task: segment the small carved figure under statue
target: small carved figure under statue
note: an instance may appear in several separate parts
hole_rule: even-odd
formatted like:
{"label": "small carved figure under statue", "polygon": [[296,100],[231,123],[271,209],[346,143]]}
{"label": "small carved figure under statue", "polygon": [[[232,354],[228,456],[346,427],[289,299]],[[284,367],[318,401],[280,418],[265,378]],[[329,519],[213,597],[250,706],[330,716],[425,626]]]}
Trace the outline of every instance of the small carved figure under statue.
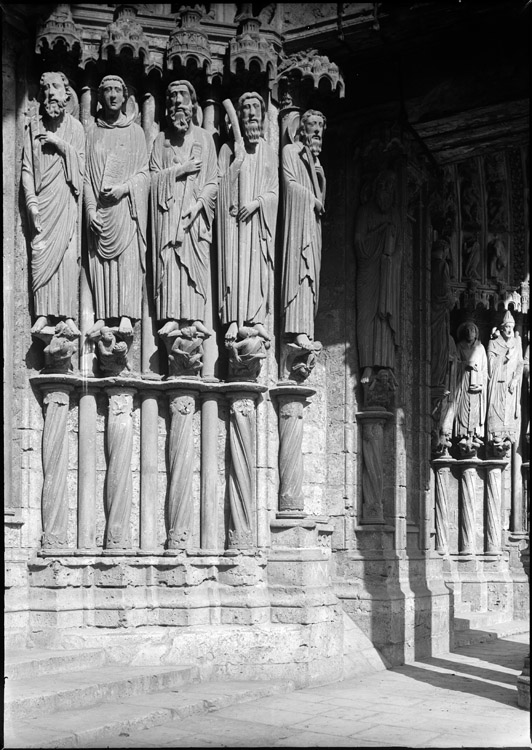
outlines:
{"label": "small carved figure under statue", "polygon": [[133,331],[121,330],[119,326],[110,327],[108,326],[102,326],[88,335],[89,339],[97,342],[96,347],[96,353],[100,369],[103,377],[113,377],[131,373],[131,368],[128,361],[128,353],[133,340]]}

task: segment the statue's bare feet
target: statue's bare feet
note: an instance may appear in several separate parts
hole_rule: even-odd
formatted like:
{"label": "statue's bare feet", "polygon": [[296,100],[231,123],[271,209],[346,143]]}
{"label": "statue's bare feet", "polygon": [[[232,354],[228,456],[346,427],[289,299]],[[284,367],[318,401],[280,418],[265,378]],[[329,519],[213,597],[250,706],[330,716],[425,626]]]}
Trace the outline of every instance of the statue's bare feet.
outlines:
{"label": "statue's bare feet", "polygon": [[361,383],[369,383],[371,379],[372,375],[372,368],[370,367],[366,367],[363,371],[361,379]]}
{"label": "statue's bare feet", "polygon": [[174,320],[169,320],[159,331],[159,336],[166,336],[172,331],[179,328],[179,326],[178,322]]}
{"label": "statue's bare feet", "polygon": [[104,326],[104,320],[99,318],[88,331],[86,335],[89,338],[94,338],[98,336],[101,330]]}
{"label": "statue's bare feet", "polygon": [[71,318],[66,318],[66,324],[72,333],[76,336],[81,336],[81,332],[76,325],[73,319]]}
{"label": "statue's bare feet", "polygon": [[305,349],[311,350],[314,348],[313,343],[310,339],[307,334],[301,333],[296,336],[295,343],[299,346]]}
{"label": "statue's bare feet", "polygon": [[226,343],[232,342],[236,340],[238,332],[238,326],[236,322],[232,322],[229,326],[225,335],[225,339]]}
{"label": "statue's bare feet", "polygon": [[210,337],[211,336],[213,332],[206,327],[201,321],[197,320],[196,320],[191,324],[196,327],[197,331],[201,333],[206,338]]}
{"label": "statue's bare feet", "polygon": [[263,324],[259,323],[255,323],[254,327],[257,332],[257,334],[263,338],[265,342],[270,342],[271,338],[268,333]]}
{"label": "statue's bare feet", "polygon": [[31,333],[33,334],[37,334],[38,333],[48,324],[48,320],[46,316],[39,316],[31,329]]}
{"label": "statue's bare feet", "polygon": [[118,332],[125,335],[133,335],[133,326],[130,318],[126,316],[122,316],[120,322],[118,329]]}

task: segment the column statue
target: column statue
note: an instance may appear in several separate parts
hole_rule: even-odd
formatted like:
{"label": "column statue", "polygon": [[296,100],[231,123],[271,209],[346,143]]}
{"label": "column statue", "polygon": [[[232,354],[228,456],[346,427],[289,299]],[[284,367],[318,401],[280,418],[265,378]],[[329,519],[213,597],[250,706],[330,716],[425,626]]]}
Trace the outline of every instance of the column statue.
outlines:
{"label": "column statue", "polygon": [[457,381],[453,407],[454,415],[454,434],[459,440],[459,449],[463,458],[476,455],[477,449],[482,446],[483,441],[486,417],[488,366],[485,348],[479,340],[479,329],[473,321],[467,321],[458,326],[457,337]]}
{"label": "column statue", "polygon": [[85,137],[82,125],[65,110],[72,93],[66,76],[58,72],[46,72],[40,78],[39,107],[32,107],[24,139],[22,182],[32,232],[31,249],[31,277],[36,319],[32,328],[32,334],[37,335],[46,327],[53,326],[63,319],[77,337],[81,334],[77,326],[80,244],[79,210],[85,159]]}
{"label": "column statue", "polygon": [[321,221],[324,211],[326,180],[319,158],[322,148],[323,134],[326,128],[326,118],[321,112],[309,110],[302,115],[299,130],[300,141],[284,146],[282,154],[282,170],[284,190],[284,208],[282,298],[283,332],[291,336],[296,346],[310,352],[321,349],[319,342],[314,342],[314,322],[318,307],[322,244]]}
{"label": "column statue", "polygon": [[361,383],[368,384],[379,368],[389,368],[395,381],[395,350],[399,343],[399,333],[402,245],[400,214],[395,204],[396,176],[392,171],[384,170],[377,176],[365,202],[360,207],[357,214],[355,228],[355,250],[357,265],[356,290],[357,296],[357,334],[360,366],[362,370]]}
{"label": "column statue", "polygon": [[503,443],[516,443],[520,436],[521,385],[524,364],[521,339],[518,332],[514,331],[515,321],[509,309],[505,314],[501,326],[493,329],[488,348],[489,382],[488,391],[488,410],[487,417],[488,439],[495,445]]}
{"label": "column statue", "polygon": [[203,338],[211,333],[205,325],[205,316],[210,268],[210,247],[212,240],[212,226],[217,190],[217,158],[212,135],[192,123],[198,106],[195,90],[189,82],[184,80],[171,82],[166,91],[166,107],[169,126],[155,138],[150,160],[152,186],[151,201],[155,281],[156,317],[163,324],[158,333],[169,347],[167,338],[170,333],[193,326]]}
{"label": "column statue", "polygon": [[[149,184],[148,159],[143,129],[122,111],[128,95],[126,86],[122,78],[112,75],[103,78],[98,89],[98,98],[101,108],[99,115],[87,132],[87,167],[84,186],[84,195],[88,229],[89,264],[90,278],[93,292],[96,321],[87,334],[95,339],[113,318],[118,324],[115,333],[124,343],[131,343],[134,321],[141,318],[143,281],[145,270],[146,236]],[[106,343],[109,336],[108,329],[104,337]]]}
{"label": "column statue", "polygon": [[245,349],[247,356],[250,340],[259,337],[255,343],[259,349],[262,342],[269,346],[270,336],[265,327],[274,264],[278,193],[278,167],[276,154],[263,137],[263,128],[266,111],[265,101],[255,92],[246,92],[238,100],[236,117],[228,101],[224,103],[228,110],[235,137],[235,144],[224,144],[220,151],[218,163],[219,177],[219,188],[217,222],[219,265],[219,312],[222,324],[228,326],[224,337],[232,360],[239,360],[238,349]]}

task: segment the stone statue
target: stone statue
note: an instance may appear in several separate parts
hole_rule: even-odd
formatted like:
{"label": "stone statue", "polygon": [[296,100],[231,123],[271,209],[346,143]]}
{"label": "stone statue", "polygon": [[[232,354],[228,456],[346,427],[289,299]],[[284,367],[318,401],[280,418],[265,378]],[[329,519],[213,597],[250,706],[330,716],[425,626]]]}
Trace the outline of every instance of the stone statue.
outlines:
{"label": "stone statue", "polygon": [[22,172],[22,181],[32,233],[31,248],[31,276],[36,320],[32,328],[33,335],[63,319],[78,337],[80,332],[77,326],[80,244],[80,230],[79,211],[85,160],[85,136],[82,124],[65,111],[72,94],[67,78],[60,72],[47,72],[41,76],[39,96],[40,108],[31,107],[29,125],[25,133]]}
{"label": "stone statue", "polygon": [[148,160],[144,132],[132,117],[123,113],[123,107],[127,99],[127,88],[122,78],[113,75],[104,77],[99,86],[98,99],[102,109],[99,116],[87,132],[87,165],[84,187],[84,195],[88,229],[89,267],[94,300],[96,322],[89,332],[89,336],[113,319],[117,319],[119,331],[124,334],[133,332],[133,321],[141,318],[143,277],[145,271],[146,233],[149,187]]}
{"label": "stone statue", "polygon": [[66,321],[60,320],[54,327],[50,326],[45,326],[32,335],[44,341],[46,345],[44,349],[45,366],[42,372],[47,373],[67,373],[72,371],[72,357],[77,350],[77,339],[79,335]]}
{"label": "stone statue", "polygon": [[395,350],[399,343],[399,320],[402,252],[401,222],[399,212],[395,204],[396,175],[387,169],[377,176],[367,201],[361,205],[357,213],[355,229],[355,249],[357,265],[356,290],[357,296],[357,334],[360,366],[362,370],[361,384],[368,383],[379,368],[395,369]]}
{"label": "stone statue", "polygon": [[283,332],[293,337],[293,343],[304,350],[311,351],[322,348],[320,342],[314,342],[314,322],[318,307],[322,244],[321,221],[324,211],[326,184],[324,172],[319,160],[326,121],[323,113],[309,109],[302,117],[299,129],[300,142],[284,146],[282,154],[282,170],[284,190],[284,207],[282,298]]}
{"label": "stone statue", "polygon": [[504,281],[508,262],[508,255],[504,241],[497,235],[495,235],[490,243],[489,242],[488,249],[490,258],[489,265],[489,277],[500,282]]}
{"label": "stone statue", "polygon": [[449,242],[443,238],[434,242],[432,248],[431,279],[431,318],[430,329],[432,350],[431,355],[431,387],[445,386],[448,374],[449,360],[450,312],[454,306],[455,302],[451,287],[450,280],[449,258],[450,248]]}
{"label": "stone statue", "polygon": [[265,327],[274,264],[276,227],[278,200],[278,164],[276,154],[262,136],[266,105],[261,96],[254,92],[246,92],[239,98],[237,106],[238,120],[230,102],[225,101],[235,137],[234,144],[224,144],[220,151],[218,163],[219,185],[217,220],[219,267],[219,313],[222,324],[228,326],[225,335],[226,347],[237,341],[239,329],[253,327],[261,339],[269,347],[270,336]]}
{"label": "stone statue", "polygon": [[464,264],[463,274],[465,278],[472,280],[476,280],[480,279],[479,270],[481,248],[480,250],[479,234],[478,232],[463,242]]}
{"label": "stone statue", "polygon": [[260,372],[261,362],[267,355],[266,354],[263,338],[254,326],[241,326],[238,330],[235,340],[229,341],[226,343],[229,353],[231,368],[231,374],[234,379],[243,380],[249,379],[256,380]]}
{"label": "stone statue", "polygon": [[217,192],[217,163],[215,147],[211,134],[192,123],[197,109],[197,100],[194,88],[188,81],[174,81],[167,87],[166,104],[169,126],[155,138],[150,160],[150,168],[152,185],[151,202],[155,279],[156,318],[163,324],[158,333],[164,338],[173,330],[193,325],[204,337],[211,333],[204,324],[210,268],[210,251],[214,210]]}
{"label": "stone statue", "polygon": [[519,440],[520,432],[521,387],[524,364],[521,339],[518,332],[514,331],[515,321],[509,309],[505,314],[501,325],[493,330],[488,347],[489,381],[488,394],[488,412],[487,417],[488,439],[492,445],[514,443]]}
{"label": "stone statue", "polygon": [[458,446],[462,457],[475,455],[478,448],[482,446],[483,442],[486,414],[488,371],[488,366],[485,348],[479,340],[479,331],[477,325],[472,321],[467,321],[458,326],[457,337],[457,380],[453,406],[454,418],[454,433],[459,442]]}
{"label": "stone statue", "polygon": [[174,328],[167,334],[163,337],[167,348],[169,363],[169,373],[171,377],[197,377],[202,366],[202,346],[205,335],[199,331],[196,326],[192,325],[178,329]]}
{"label": "stone statue", "polygon": [[132,343],[133,335],[133,331],[121,330],[119,326],[110,327],[108,326],[103,326],[89,336],[93,339],[97,341],[96,350],[97,356],[102,374],[105,377],[118,376],[131,371],[127,356]]}

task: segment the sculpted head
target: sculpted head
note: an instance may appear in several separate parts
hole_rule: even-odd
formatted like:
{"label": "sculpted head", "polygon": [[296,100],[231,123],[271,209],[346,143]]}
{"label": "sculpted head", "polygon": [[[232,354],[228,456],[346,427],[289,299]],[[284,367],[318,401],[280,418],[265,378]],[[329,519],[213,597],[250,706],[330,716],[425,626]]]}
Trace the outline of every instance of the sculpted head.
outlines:
{"label": "sculpted head", "polygon": [[394,203],[396,186],[396,174],[390,170],[383,170],[376,177],[374,193],[376,202],[379,209],[382,213],[386,213],[390,211]]}
{"label": "sculpted head", "polygon": [[265,118],[266,106],[262,97],[257,92],[245,92],[239,99],[237,105],[237,112],[243,136],[247,143],[257,143],[262,135],[264,118]]}
{"label": "sculpted head", "polygon": [[71,96],[71,90],[68,80],[64,74],[60,72],[46,72],[41,76],[40,83],[39,99],[45,112],[48,117],[55,119],[61,116],[65,111],[67,103]]}
{"label": "sculpted head", "polygon": [[322,149],[323,134],[326,128],[326,118],[322,113],[316,110],[307,110],[301,118],[299,129],[299,133],[301,142],[310,149],[311,153],[318,156]]}
{"label": "sculpted head", "polygon": [[184,135],[190,128],[193,116],[195,115],[197,107],[197,97],[194,87],[187,80],[177,80],[168,85],[166,95],[166,107],[169,120],[178,133]]}
{"label": "sculpted head", "polygon": [[479,330],[477,326],[473,321],[469,320],[470,321],[466,321],[459,326],[457,332],[457,336],[459,340],[463,340],[470,344],[471,344],[479,339]]}
{"label": "sculpted head", "polygon": [[128,97],[128,93],[126,85],[121,77],[114,75],[109,75],[104,77],[100,83],[98,90],[98,100],[100,104],[104,109],[106,113],[119,113]]}
{"label": "sculpted head", "polygon": [[507,311],[499,328],[499,329],[504,338],[507,340],[513,337],[514,335],[515,321],[509,309]]}
{"label": "sculpted head", "polygon": [[434,241],[432,247],[432,253],[433,257],[438,258],[445,259],[448,257],[450,249],[450,244],[445,238],[441,238]]}

